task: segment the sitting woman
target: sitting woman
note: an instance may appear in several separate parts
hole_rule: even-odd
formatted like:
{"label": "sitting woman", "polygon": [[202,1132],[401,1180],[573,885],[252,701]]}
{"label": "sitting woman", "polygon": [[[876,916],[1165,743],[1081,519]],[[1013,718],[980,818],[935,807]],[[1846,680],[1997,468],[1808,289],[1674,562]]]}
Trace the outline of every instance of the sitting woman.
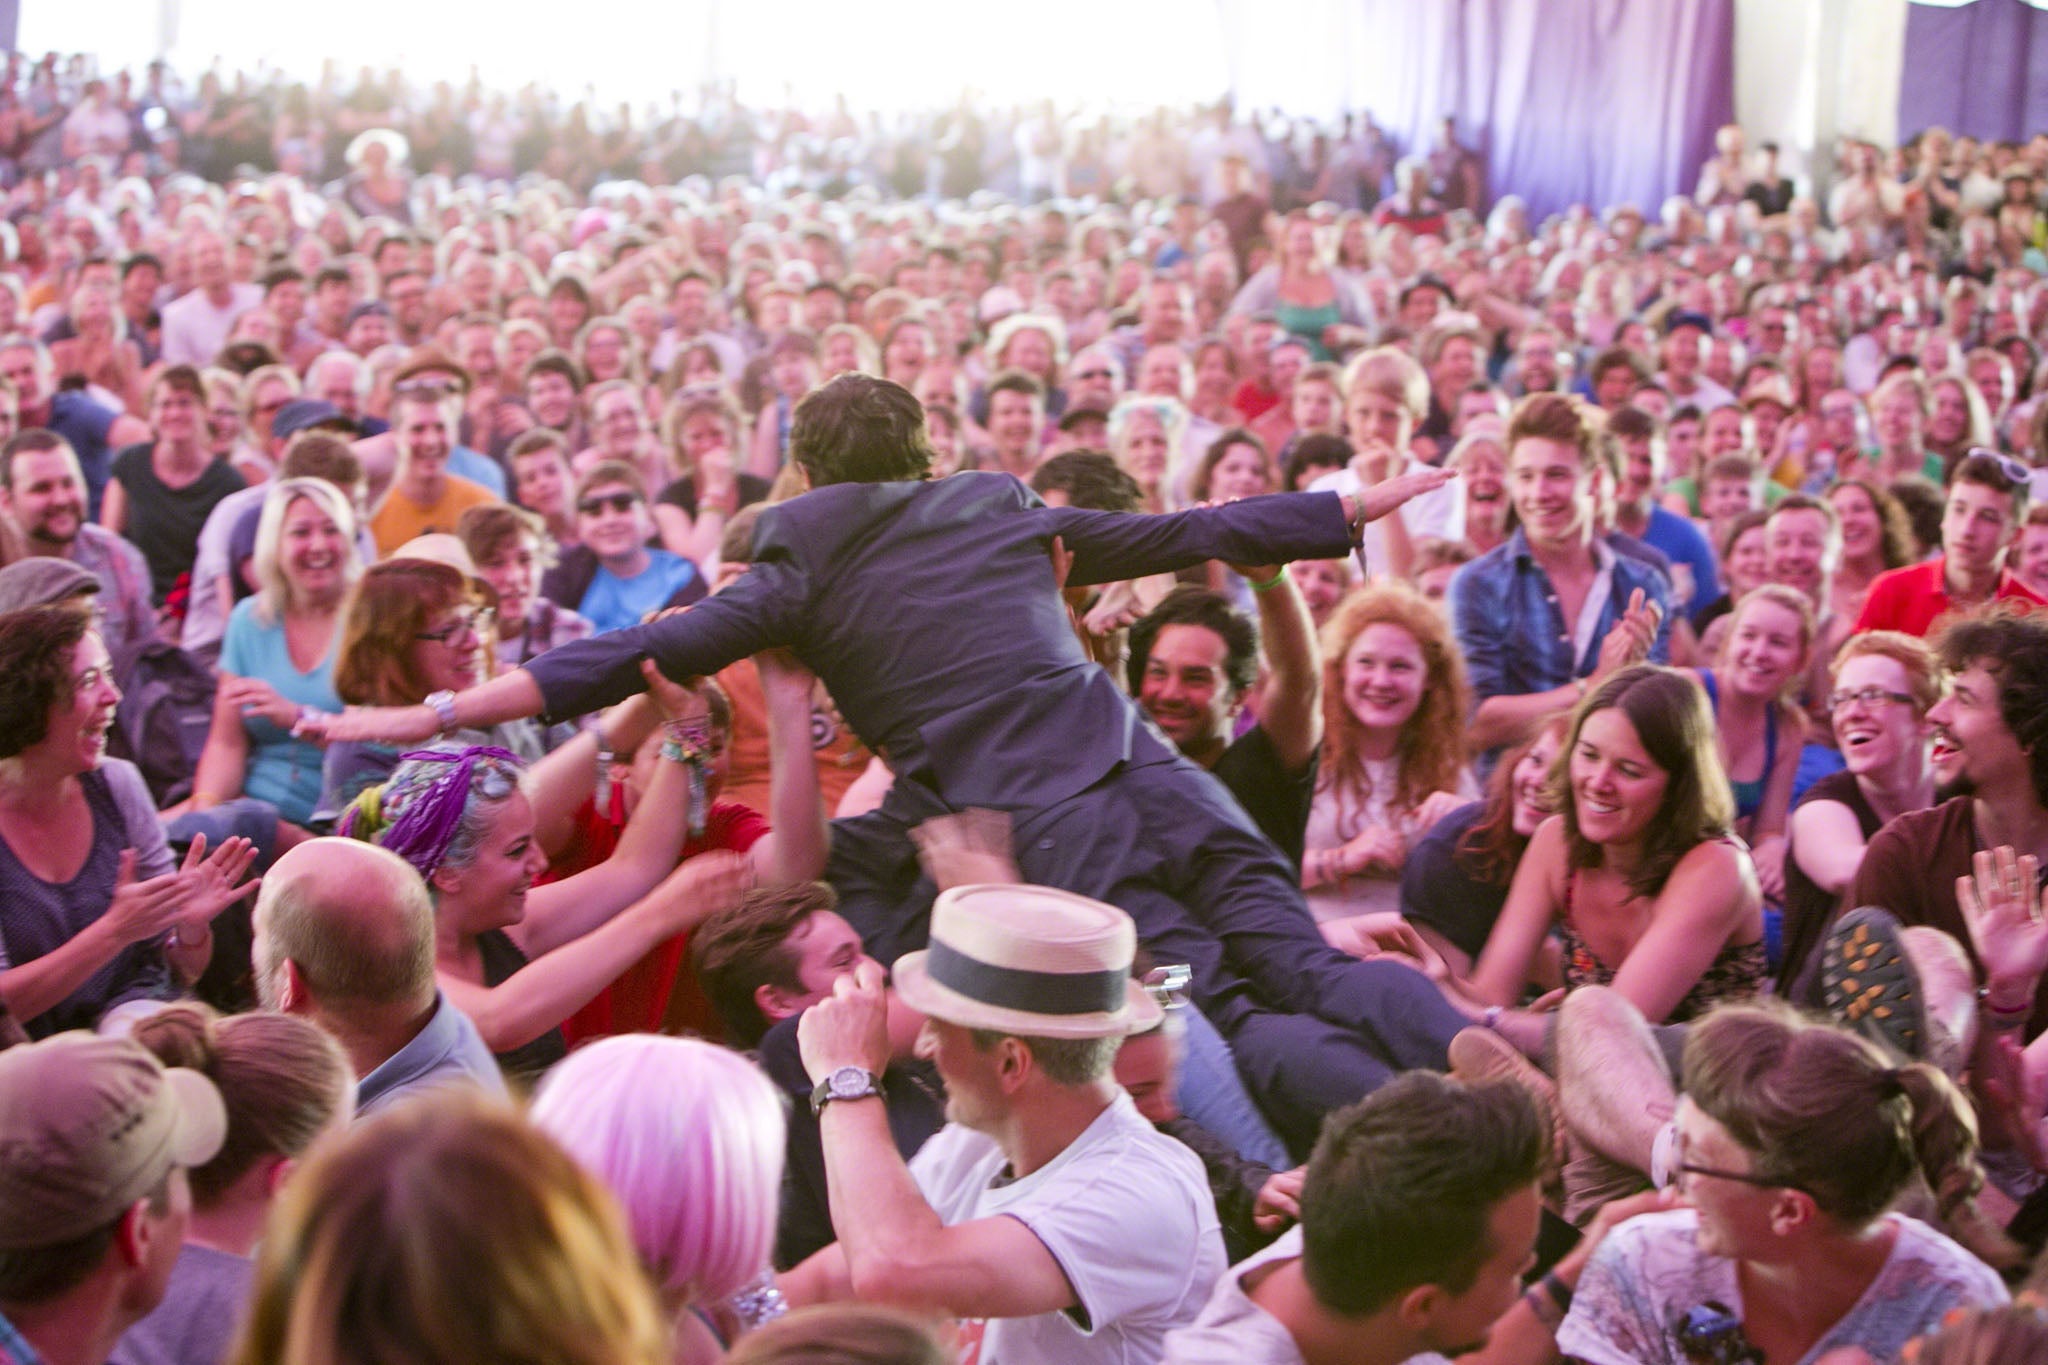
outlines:
{"label": "sitting woman", "polygon": [[756,1325],[774,1296],[742,1294],[771,1274],[786,1142],[782,1095],[757,1066],[735,1052],[695,1039],[639,1034],[600,1041],[580,1050],[550,1073],[533,1100],[532,1120],[613,1192],[624,1210],[635,1245],[675,1326],[678,1365],[717,1362],[738,1335]]}
{"label": "sitting woman", "polygon": [[1697,670],[1714,712],[1721,753],[1735,802],[1735,832],[1748,842],[1764,898],[1776,904],[1783,897],[1786,827],[1805,728],[1801,712],[1790,698],[1804,680],[1814,632],[1814,611],[1804,595],[1789,586],[1767,584],[1749,591],[1733,611],[1720,669]]}
{"label": "sitting woman", "polygon": [[[1749,854],[1733,836],[1734,806],[1704,691],[1689,673],[1640,664],[1610,674],[1579,706],[1551,782],[1556,813],[1538,827],[1519,865],[1505,905],[1467,986],[1486,1005],[1507,1008],[1520,1002],[1552,932],[1562,939],[1564,987],[1609,983],[1651,1022],[1687,1021],[1720,1001],[1754,995],[1766,972],[1761,900]],[[1536,1016],[1497,1015],[1500,1030],[1532,1057],[1543,1049],[1543,1021]]]}
{"label": "sitting woman", "polygon": [[1464,731],[1471,704],[1462,662],[1444,616],[1406,584],[1369,585],[1339,605],[1323,632],[1325,740],[1306,832],[1302,883],[1311,910],[1338,946],[1355,946],[1342,938],[1344,923],[1358,916],[1398,910],[1403,870],[1411,843],[1480,793],[1467,762]]}
{"label": "sitting woman", "polygon": [[[452,566],[423,560],[397,559],[371,567],[358,582],[343,613],[340,642],[333,667],[334,690],[349,705],[418,705],[444,693],[458,692],[492,674],[494,619],[472,580]],[[402,750],[394,746],[343,741],[329,744],[324,754],[322,791],[313,819],[322,826],[332,822],[364,789],[386,779],[397,766]],[[460,743],[491,745],[510,750],[526,762],[541,756],[542,732],[529,720],[480,731],[459,731],[446,737]]]}
{"label": "sitting woman", "polygon": [[1694,617],[1694,627],[1700,634],[1699,657],[1714,658],[1720,655],[1731,623],[1727,619],[1737,601],[1769,580],[1766,541],[1767,513],[1760,509],[1736,517],[1720,540],[1718,550],[1725,590],[1722,596],[1701,609]]}
{"label": "sitting woman", "polygon": [[243,797],[269,804],[278,813],[278,852],[306,837],[322,790],[323,755],[319,747],[292,734],[302,711],[338,712],[343,707],[333,682],[342,611],[349,589],[362,574],[353,509],[340,490],[320,479],[287,479],[268,490],[259,519],[252,567],[263,588],[234,607],[224,635],[213,720],[197,767],[191,809],[197,813]]}
{"label": "sitting woman", "polygon": [[212,920],[255,885],[240,884],[256,853],[247,839],[227,839],[208,857],[204,837],[195,840],[181,868],[174,865],[148,789],[133,764],[105,757],[107,733],[122,694],[112,681],[110,661],[87,612],[66,604],[0,614],[0,1002],[34,1037],[95,1025],[106,1010],[129,1001],[171,998],[205,969],[213,950]]}
{"label": "sitting woman", "polygon": [[[672,725],[643,796],[608,857],[563,879],[536,885],[547,866],[538,822],[560,805],[558,788],[588,779],[588,760],[548,759],[528,796],[520,762],[504,750],[481,747],[421,751],[409,755],[377,793],[358,802],[342,832],[388,847],[419,870],[433,897],[438,926],[437,973],[442,989],[472,1020],[501,1063],[515,1076],[535,1077],[567,1052],[562,1023],[643,958],[730,902],[756,881],[808,880],[824,869],[823,815],[756,838],[744,854],[713,850],[678,865],[692,822],[706,815],[691,787],[703,780],[698,738],[707,721],[703,695],[668,682],[648,663],[650,693]],[[783,671],[763,687],[776,698],[802,697],[807,741],[810,676],[800,666],[775,660],[765,666]]]}
{"label": "sitting woman", "polygon": [[1860,615],[1872,583],[1878,575],[1910,564],[1916,556],[1911,524],[1902,505],[1888,490],[1867,480],[1851,478],[1838,481],[1827,490],[1826,498],[1839,518],[1842,540],[1841,562],[1833,578],[1829,615],[1853,623]]}
{"label": "sitting woman", "polygon": [[1410,851],[1401,879],[1401,914],[1459,977],[1468,976],[1502,911],[1517,868],[1533,834],[1552,809],[1549,796],[1550,774],[1571,721],[1566,712],[1546,720],[1532,739],[1505,752],[1492,772],[1484,800],[1467,804],[1440,820]]}
{"label": "sitting woman", "polygon": [[669,403],[661,422],[662,439],[680,475],[660,490],[652,514],[665,549],[715,574],[720,541],[729,520],[738,509],[766,499],[771,484],[751,473],[738,472],[742,450],[740,432],[742,417],[736,404],[722,389],[684,389]]}
{"label": "sitting woman", "polygon": [[160,1306],[127,1331],[112,1358],[125,1361],[221,1361],[228,1356],[254,1280],[253,1256],[270,1208],[300,1160],[321,1136],[346,1127],[354,1113],[355,1076],[340,1045],[319,1026],[295,1015],[264,1011],[217,1019],[201,1005],[174,1005],[137,1023],[132,1035],[169,1067],[183,1067],[206,1075],[219,1091],[226,1113],[226,1138],[217,1156],[190,1171],[192,1209],[181,1249]]}
{"label": "sitting woman", "polygon": [[[1676,1187],[1684,1206],[1637,1218],[1608,1234],[1581,1278],[1556,1341],[1564,1356],[1596,1365],[1687,1359],[1753,1360],[1773,1365],[1835,1357],[1840,1349],[1861,1360],[1894,1360],[1910,1338],[1934,1328],[1955,1308],[1993,1307],[2008,1301],[2000,1276],[1954,1241],[1892,1207],[1919,1176],[1933,1190],[1968,1194],[1977,1181],[1975,1124],[1965,1100],[1942,1072],[1924,1063],[1895,1067],[1876,1045],[1831,1026],[1805,1020],[1786,1008],[1754,1005],[1717,1010],[1691,1029],[1684,1043],[1681,1099],[1654,1047],[1610,1058],[1605,1081],[1632,1088],[1632,1107],[1655,1101],[1676,1112],[1664,1142],[1663,1178]],[[1687,1349],[1689,1336],[1718,1348],[1709,1354]]]}

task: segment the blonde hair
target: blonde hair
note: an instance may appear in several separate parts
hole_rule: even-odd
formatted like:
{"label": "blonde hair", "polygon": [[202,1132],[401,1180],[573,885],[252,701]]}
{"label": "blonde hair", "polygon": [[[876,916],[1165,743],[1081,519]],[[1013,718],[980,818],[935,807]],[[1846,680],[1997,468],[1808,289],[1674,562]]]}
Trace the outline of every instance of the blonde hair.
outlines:
{"label": "blonde hair", "polygon": [[352,589],[364,571],[357,539],[355,512],[348,498],[332,484],[319,478],[287,478],[272,484],[266,493],[258,523],[252,562],[260,585],[256,612],[265,625],[277,625],[290,605],[290,586],[282,568],[281,542],[286,518],[294,500],[307,499],[333,522],[344,542],[344,587]]}
{"label": "blonde hair", "polygon": [[409,1100],[369,1119],[314,1154],[281,1195],[258,1254],[248,1318],[230,1358],[237,1365],[361,1365],[430,1360],[445,1365],[495,1365],[512,1360],[556,1365],[669,1365],[668,1331],[615,1204],[595,1179],[509,1107],[473,1091],[450,1088]]}

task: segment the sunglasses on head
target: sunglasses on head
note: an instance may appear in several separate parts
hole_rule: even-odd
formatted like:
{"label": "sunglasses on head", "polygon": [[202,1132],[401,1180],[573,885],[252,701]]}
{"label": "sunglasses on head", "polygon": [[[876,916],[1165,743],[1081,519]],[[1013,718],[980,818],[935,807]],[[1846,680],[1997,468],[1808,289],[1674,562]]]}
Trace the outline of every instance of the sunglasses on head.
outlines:
{"label": "sunglasses on head", "polygon": [[2032,471],[2026,463],[2010,455],[1982,447],[1973,447],[1967,453],[1966,458],[1982,457],[1995,462],[2001,474],[2016,487],[2030,484]]}
{"label": "sunglasses on head", "polygon": [[625,513],[642,500],[639,495],[628,491],[587,497],[578,502],[578,512],[584,515],[595,515],[608,510],[615,513]]}

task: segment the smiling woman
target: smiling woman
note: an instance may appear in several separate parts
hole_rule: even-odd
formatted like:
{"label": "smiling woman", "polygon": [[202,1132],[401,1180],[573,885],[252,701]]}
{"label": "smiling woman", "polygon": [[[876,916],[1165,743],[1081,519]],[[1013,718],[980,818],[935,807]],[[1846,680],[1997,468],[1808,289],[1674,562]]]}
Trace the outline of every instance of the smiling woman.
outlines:
{"label": "smiling woman", "polygon": [[[1563,938],[1565,987],[1610,984],[1652,1022],[1688,1020],[1718,1001],[1754,995],[1765,974],[1761,901],[1749,855],[1731,835],[1733,802],[1705,696],[1691,676],[1671,669],[1640,665],[1618,671],[1590,693],[1578,710],[1551,783],[1558,812],[1537,827],[1469,986],[1479,999],[1507,1008],[1519,1002],[1543,941],[1554,930]],[[1532,1052],[1540,1043],[1540,1028],[1515,1040]]]}
{"label": "smiling woman", "polygon": [[94,1025],[104,1011],[127,1000],[167,999],[205,968],[212,951],[211,920],[253,885],[237,887],[255,855],[247,840],[231,839],[208,857],[201,839],[180,869],[174,865],[147,789],[132,764],[105,758],[106,734],[121,694],[112,681],[106,652],[84,609],[68,605],[19,610],[0,619],[0,1001],[37,1036]]}

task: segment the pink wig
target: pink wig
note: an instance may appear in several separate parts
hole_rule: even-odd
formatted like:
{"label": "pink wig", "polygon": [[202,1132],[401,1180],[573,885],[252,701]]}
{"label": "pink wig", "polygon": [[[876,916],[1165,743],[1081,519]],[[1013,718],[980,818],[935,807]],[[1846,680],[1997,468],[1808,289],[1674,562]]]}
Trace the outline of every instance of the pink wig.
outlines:
{"label": "pink wig", "polygon": [[666,1294],[688,1304],[713,1304],[749,1284],[769,1268],[775,1237],[787,1131],[782,1098],[760,1069],[738,1054],[700,1040],[641,1034],[607,1038],[580,1049],[552,1069],[539,1088],[531,1110],[533,1121],[611,1189],[626,1213],[637,1249]]}

